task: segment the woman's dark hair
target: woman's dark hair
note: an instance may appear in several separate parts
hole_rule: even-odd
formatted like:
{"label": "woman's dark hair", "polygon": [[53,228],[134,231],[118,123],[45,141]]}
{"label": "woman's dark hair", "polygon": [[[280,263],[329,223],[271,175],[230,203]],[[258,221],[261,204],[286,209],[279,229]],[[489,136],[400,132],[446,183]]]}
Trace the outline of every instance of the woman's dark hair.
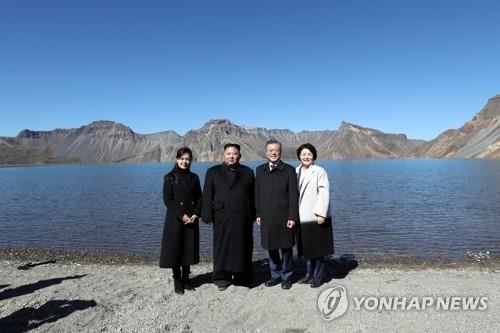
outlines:
{"label": "woman's dark hair", "polygon": [[[176,162],[175,162],[173,167],[171,171],[165,176],[167,180],[174,184],[177,184],[178,178],[178,172],[180,172]],[[180,159],[184,154],[188,154],[188,155],[191,161],[193,159],[193,155],[191,149],[188,147],[182,147],[177,150],[176,157],[176,159]],[[189,168],[188,166],[188,170],[189,172]]]}
{"label": "woman's dark hair", "polygon": [[188,147],[182,147],[178,149],[176,155],[176,159],[177,159],[181,158],[184,154],[188,154],[191,160],[193,159],[193,155],[191,149]]}
{"label": "woman's dark hair", "polygon": [[300,156],[301,152],[303,149],[307,149],[312,153],[314,162],[317,158],[317,153],[316,149],[313,145],[309,143],[304,143],[306,144],[302,144],[297,150],[297,157],[300,161]]}

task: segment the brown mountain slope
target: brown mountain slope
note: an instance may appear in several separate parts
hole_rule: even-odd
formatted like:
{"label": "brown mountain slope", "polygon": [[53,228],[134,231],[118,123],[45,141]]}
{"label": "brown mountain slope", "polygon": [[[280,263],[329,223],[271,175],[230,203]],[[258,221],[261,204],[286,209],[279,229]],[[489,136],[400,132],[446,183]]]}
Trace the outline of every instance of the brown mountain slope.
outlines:
{"label": "brown mountain slope", "polygon": [[138,134],[122,124],[109,121],[98,121],[76,129],[58,129],[51,131],[40,131],[22,130],[16,138],[0,138],[0,164],[66,163],[70,162],[93,163],[172,161],[179,146],[186,145],[192,148],[198,161],[215,161],[220,160],[224,143],[237,142],[242,146],[242,152],[244,160],[259,160],[265,158],[265,142],[272,138],[283,142],[283,159],[296,159],[296,149],[301,143],[310,142],[318,147],[320,159],[365,158],[396,158],[405,156],[408,150],[414,147],[414,142],[406,139],[406,135],[386,134],[379,131],[345,123],[336,131],[303,131],[298,133],[285,129],[274,129],[256,128],[237,125],[226,119],[210,120],[202,128],[192,130],[182,136],[170,131],[146,135]]}
{"label": "brown mountain slope", "polygon": [[224,143],[232,142],[239,143],[242,147],[243,160],[260,160],[265,158],[264,147],[267,140],[274,138],[283,143],[283,159],[296,159],[295,151],[300,144],[310,142],[318,148],[319,159],[382,159],[411,157],[456,158],[500,158],[500,95],[490,98],[482,110],[460,128],[446,131],[430,142],[409,139],[403,134],[389,134],[345,122],[336,130],[294,132],[287,129],[269,129],[237,125],[226,119],[209,120],[202,128],[191,130],[183,136],[171,131],[144,135],[136,133],[127,126],[110,121],[99,121],[74,129],[58,129],[51,131],[39,131],[23,130],[15,137],[0,137],[0,165],[51,163],[96,163],[172,161],[179,146],[186,145],[192,148],[198,161],[220,161]]}
{"label": "brown mountain slope", "polygon": [[472,120],[466,123],[458,129],[451,129],[444,132],[433,140],[419,146],[410,153],[411,156],[418,157],[451,158],[500,158],[500,94],[490,99],[482,110],[474,116]]}

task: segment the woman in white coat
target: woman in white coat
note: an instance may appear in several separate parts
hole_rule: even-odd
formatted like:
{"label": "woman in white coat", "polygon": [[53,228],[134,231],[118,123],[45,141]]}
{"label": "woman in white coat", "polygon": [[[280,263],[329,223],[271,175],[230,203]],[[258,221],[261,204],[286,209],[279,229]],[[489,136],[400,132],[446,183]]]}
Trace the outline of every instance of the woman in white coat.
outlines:
{"label": "woman in white coat", "polygon": [[330,186],[327,172],[321,167],[314,164],[317,157],[317,152],[314,146],[310,142],[300,146],[297,150],[297,156],[301,163],[296,169],[299,193],[299,206],[300,226],[298,232],[298,253],[307,259],[307,275],[298,281],[304,284],[310,284],[314,289],[322,285],[326,270],[324,257],[333,253],[333,245],[332,222],[330,211]]}

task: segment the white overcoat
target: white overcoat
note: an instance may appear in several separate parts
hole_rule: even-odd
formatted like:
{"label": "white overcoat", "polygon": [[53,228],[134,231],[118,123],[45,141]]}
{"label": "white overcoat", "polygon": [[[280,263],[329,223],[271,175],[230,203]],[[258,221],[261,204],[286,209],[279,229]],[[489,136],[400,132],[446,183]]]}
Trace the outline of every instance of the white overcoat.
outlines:
{"label": "white overcoat", "polygon": [[298,179],[299,197],[299,214],[301,223],[317,222],[316,214],[325,218],[330,217],[330,186],[327,172],[321,167],[314,164],[309,167],[309,170],[300,172],[301,165],[297,167],[296,170],[297,175],[301,175],[300,179]]}
{"label": "white overcoat", "polygon": [[[301,171],[301,166],[296,168],[296,172],[298,180],[299,204],[299,210],[300,222],[297,229],[298,233],[297,247],[298,255],[313,259],[329,255],[334,252],[333,241],[332,220],[330,212],[330,185],[327,172],[322,167],[312,164],[307,171]],[[326,218],[325,223],[321,224],[317,224],[317,216],[321,216]]]}

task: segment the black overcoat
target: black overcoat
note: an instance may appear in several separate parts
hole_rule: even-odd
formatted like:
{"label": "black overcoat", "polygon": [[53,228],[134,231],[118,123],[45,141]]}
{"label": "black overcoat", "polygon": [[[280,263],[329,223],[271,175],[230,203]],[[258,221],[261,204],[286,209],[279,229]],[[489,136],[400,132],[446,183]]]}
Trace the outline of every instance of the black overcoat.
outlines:
{"label": "black overcoat", "polygon": [[294,230],[287,228],[287,221],[292,220],[299,224],[298,199],[297,180],[295,170],[293,167],[281,161],[276,168],[271,173],[268,162],[256,168],[255,197],[257,216],[261,218],[261,244],[264,249],[271,250],[294,247]]}
{"label": "black overcoat", "polygon": [[253,223],[255,219],[254,190],[255,178],[252,169],[242,165],[232,169],[223,164],[214,166],[207,170],[203,190],[203,201],[202,218],[204,222],[213,222],[213,248],[214,272],[225,271],[237,273],[251,272],[253,244]]}
{"label": "black overcoat", "polygon": [[184,214],[191,216],[194,214],[201,216],[202,196],[200,182],[197,175],[189,171],[185,174],[179,174],[179,169],[175,167],[171,172],[164,176],[163,195],[163,200],[167,210],[163,233],[161,248],[160,263],[160,268],[166,268],[178,266],[195,264],[199,262],[199,224],[198,220],[193,224],[182,224],[181,219]]}

